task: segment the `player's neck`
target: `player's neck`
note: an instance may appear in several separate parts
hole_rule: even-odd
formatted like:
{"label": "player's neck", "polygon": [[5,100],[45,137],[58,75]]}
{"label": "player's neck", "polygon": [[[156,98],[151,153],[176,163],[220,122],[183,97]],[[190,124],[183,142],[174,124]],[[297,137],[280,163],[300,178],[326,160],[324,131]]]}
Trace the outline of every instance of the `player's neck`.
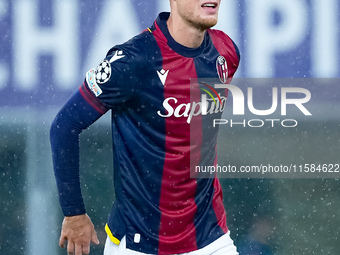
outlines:
{"label": "player's neck", "polygon": [[205,30],[201,30],[190,25],[184,22],[180,19],[173,18],[171,14],[167,22],[168,29],[170,34],[176,42],[184,46],[191,48],[195,48],[199,47],[202,43],[204,39]]}

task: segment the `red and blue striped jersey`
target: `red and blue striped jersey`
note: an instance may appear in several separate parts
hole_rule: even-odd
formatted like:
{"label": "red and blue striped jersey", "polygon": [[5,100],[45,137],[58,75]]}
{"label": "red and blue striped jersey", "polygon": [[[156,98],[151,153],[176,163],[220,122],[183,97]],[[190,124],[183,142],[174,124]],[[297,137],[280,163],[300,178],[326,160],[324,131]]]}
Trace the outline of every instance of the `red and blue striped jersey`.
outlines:
{"label": "red and blue striped jersey", "polygon": [[[222,111],[211,111],[207,114],[202,114],[201,103],[193,104],[200,101],[202,90],[197,89],[193,92],[192,81],[201,78],[216,78],[225,83],[231,80],[239,64],[239,53],[237,47],[227,35],[218,30],[208,29],[200,47],[193,49],[180,45],[171,37],[166,22],[170,13],[161,13],[152,26],[125,43],[112,48],[98,67],[87,72],[84,84],[80,88],[80,93],[87,103],[100,114],[104,114],[110,108],[112,112],[112,127],[114,162],[114,179],[116,199],[106,227],[111,240],[117,243],[125,235],[127,248],[150,254],[175,254],[188,252],[202,248],[215,240],[228,231],[220,184],[217,178],[193,178],[190,173],[195,165],[214,165],[217,161],[217,128],[212,128],[213,119],[220,118]],[[221,97],[227,98],[227,91],[223,91]]]}

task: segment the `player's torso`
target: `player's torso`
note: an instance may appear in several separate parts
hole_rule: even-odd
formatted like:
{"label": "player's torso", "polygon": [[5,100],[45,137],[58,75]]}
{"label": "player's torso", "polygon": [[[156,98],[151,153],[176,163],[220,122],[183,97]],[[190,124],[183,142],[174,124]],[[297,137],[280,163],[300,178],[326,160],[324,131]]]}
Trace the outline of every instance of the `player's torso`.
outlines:
{"label": "player's torso", "polygon": [[[157,247],[159,254],[187,252],[199,248],[210,242],[208,236],[212,230],[219,236],[226,231],[226,226],[217,224],[223,217],[223,205],[218,193],[219,185],[214,179],[196,179],[190,177],[190,169],[202,163],[213,165],[216,158],[215,150],[217,131],[212,128],[213,118],[220,118],[224,106],[215,104],[210,100],[210,106],[215,108],[206,114],[202,114],[201,103],[203,91],[197,82],[196,78],[217,78],[224,79],[219,67],[218,58],[222,55],[228,62],[228,56],[218,51],[211,38],[207,35],[201,50],[196,52],[169,46],[167,39],[157,25],[149,31],[145,31],[148,35],[138,37],[137,41],[121,46],[120,50],[124,53],[133,47],[135,57],[132,65],[135,82],[131,97],[124,105],[118,106],[112,111],[113,123],[114,155],[116,194],[118,206],[113,213],[123,214],[127,244],[131,249],[154,253]],[[225,91],[219,91],[220,98],[226,98]],[[110,229],[118,222],[111,218]],[[207,217],[213,213],[216,217]],[[138,233],[138,242],[134,239]],[[206,230],[207,224],[212,229]],[[233,76],[234,69],[229,76]]]}

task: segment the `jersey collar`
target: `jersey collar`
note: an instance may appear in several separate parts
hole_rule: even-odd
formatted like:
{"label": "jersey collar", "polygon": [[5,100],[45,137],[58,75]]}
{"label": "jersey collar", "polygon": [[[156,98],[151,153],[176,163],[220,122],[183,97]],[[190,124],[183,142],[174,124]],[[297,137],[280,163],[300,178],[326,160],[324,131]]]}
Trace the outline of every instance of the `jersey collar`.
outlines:
{"label": "jersey collar", "polygon": [[201,45],[197,48],[190,48],[182,45],[176,42],[170,34],[170,33],[167,26],[167,21],[171,13],[167,12],[161,12],[156,20],[157,24],[164,36],[166,37],[168,46],[173,49],[177,53],[186,57],[194,57],[200,55],[203,51],[207,45],[209,40],[208,41],[209,37],[208,33],[205,33],[204,39]]}

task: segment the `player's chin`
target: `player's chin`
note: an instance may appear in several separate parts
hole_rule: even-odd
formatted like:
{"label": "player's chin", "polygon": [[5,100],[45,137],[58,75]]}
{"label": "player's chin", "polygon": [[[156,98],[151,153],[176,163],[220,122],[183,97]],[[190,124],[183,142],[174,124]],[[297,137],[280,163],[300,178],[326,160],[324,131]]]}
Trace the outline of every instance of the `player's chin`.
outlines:
{"label": "player's chin", "polygon": [[210,28],[216,25],[218,20],[217,16],[213,16],[211,17],[207,17],[203,18],[199,24],[201,29],[205,30],[206,29]]}

